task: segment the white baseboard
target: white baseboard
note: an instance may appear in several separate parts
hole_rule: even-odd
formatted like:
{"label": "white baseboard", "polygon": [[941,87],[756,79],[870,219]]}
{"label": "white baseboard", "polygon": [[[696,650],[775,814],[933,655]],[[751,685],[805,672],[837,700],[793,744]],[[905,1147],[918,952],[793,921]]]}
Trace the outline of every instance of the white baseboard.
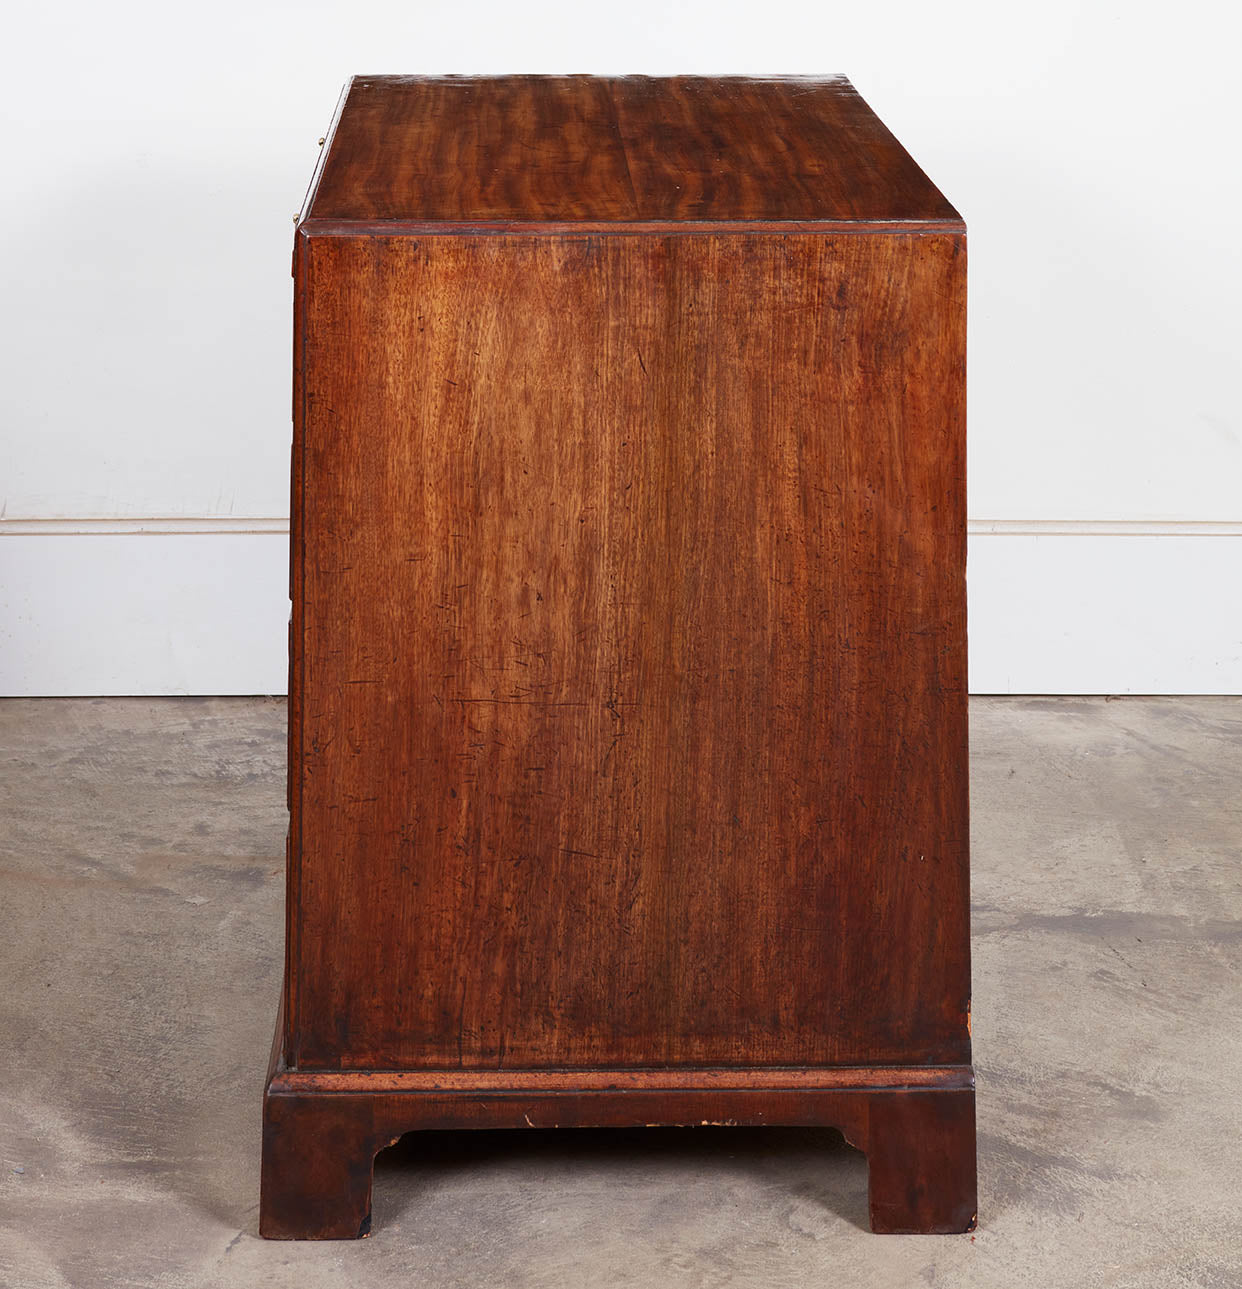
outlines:
{"label": "white baseboard", "polygon": [[283,693],[287,689],[288,543],[284,534],[216,531],[136,536],[123,532],[53,535],[11,534],[0,537],[0,694],[8,696],[215,694]]}
{"label": "white baseboard", "polygon": [[969,549],[970,683],[972,693],[1103,694],[1242,694],[1242,526],[1214,525],[1211,533],[1175,531],[1099,534],[1051,531],[1021,534],[972,532]]}
{"label": "white baseboard", "polygon": [[[287,521],[280,518],[187,518],[114,520],[0,520],[0,695],[282,694],[286,688]],[[1051,521],[977,521],[971,525],[969,578],[971,687],[975,693],[1242,693],[1242,524]]]}

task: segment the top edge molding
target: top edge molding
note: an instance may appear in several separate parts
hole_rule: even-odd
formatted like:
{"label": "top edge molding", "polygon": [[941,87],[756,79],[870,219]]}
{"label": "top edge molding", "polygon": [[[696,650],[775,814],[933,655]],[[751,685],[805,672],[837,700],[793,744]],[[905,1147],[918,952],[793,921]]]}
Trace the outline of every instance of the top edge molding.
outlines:
{"label": "top edge molding", "polygon": [[530,221],[346,220],[311,217],[298,222],[297,233],[306,237],[461,236],[665,236],[688,235],[868,235],[885,234],[966,236],[967,230],[964,221],[832,220],[787,221],[773,220],[665,221]]}

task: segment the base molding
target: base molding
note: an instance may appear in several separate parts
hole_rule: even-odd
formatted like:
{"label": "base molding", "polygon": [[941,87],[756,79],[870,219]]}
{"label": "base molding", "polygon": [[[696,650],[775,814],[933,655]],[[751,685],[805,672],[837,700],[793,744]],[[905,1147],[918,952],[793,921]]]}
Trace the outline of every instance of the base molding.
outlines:
{"label": "base molding", "polygon": [[953,1233],[973,1229],[976,1219],[974,1076],[969,1065],[804,1068],[466,1071],[354,1071],[288,1070],[279,1051],[274,1057],[265,1092],[260,1233],[267,1238],[357,1238],[370,1232],[374,1155],[412,1130],[769,1125],[834,1127],[868,1157],[871,1229],[886,1233]]}
{"label": "base molding", "polygon": [[950,1090],[974,1089],[973,1068],[967,1064],[936,1066],[729,1067],[710,1067],[478,1070],[463,1069],[418,1071],[368,1070],[288,1070],[279,1065],[268,1078],[268,1095],[426,1095],[477,1094],[485,1091],[489,1096],[564,1095],[593,1092],[617,1093],[734,1090],[817,1090],[896,1091],[916,1088]]}

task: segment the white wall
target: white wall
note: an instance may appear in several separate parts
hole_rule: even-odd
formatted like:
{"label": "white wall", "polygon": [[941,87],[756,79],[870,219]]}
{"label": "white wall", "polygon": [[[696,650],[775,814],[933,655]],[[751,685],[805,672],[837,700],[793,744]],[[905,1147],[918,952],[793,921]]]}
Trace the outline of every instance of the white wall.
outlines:
{"label": "white wall", "polygon": [[5,166],[0,192],[0,487],[0,693],[278,692],[284,689],[284,546],[289,440],[289,258],[292,222],[342,81],[361,71],[846,72],[964,214],[971,226],[971,683],[978,692],[1242,692],[1242,440],[1237,403],[1239,271],[1236,54],[1242,29],[1233,4],[1047,3],[1035,9],[971,0],[947,8],[906,0],[881,5],[669,3],[435,6],[372,0],[351,4],[85,4],[77,1],[10,12],[2,57]]}

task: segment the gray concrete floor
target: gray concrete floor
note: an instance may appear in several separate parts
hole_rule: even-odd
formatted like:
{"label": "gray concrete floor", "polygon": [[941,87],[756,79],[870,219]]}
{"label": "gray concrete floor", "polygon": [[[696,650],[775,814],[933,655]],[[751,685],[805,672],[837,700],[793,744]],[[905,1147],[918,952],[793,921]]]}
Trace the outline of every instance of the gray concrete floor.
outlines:
{"label": "gray concrete floor", "polygon": [[0,703],[0,972],[0,1286],[390,1286],[907,1286],[1242,1286],[1242,1024],[1242,810],[1242,699],[977,699],[972,706],[976,1067],[979,1076],[980,1228],[973,1237],[875,1237],[865,1232],[865,1161],[829,1132],[722,1129],[578,1134],[450,1134],[405,1142],[378,1162],[372,1239],[346,1244],[267,1243],[256,1238],[260,1097],[281,974],[284,704],[270,700],[43,700]]}

